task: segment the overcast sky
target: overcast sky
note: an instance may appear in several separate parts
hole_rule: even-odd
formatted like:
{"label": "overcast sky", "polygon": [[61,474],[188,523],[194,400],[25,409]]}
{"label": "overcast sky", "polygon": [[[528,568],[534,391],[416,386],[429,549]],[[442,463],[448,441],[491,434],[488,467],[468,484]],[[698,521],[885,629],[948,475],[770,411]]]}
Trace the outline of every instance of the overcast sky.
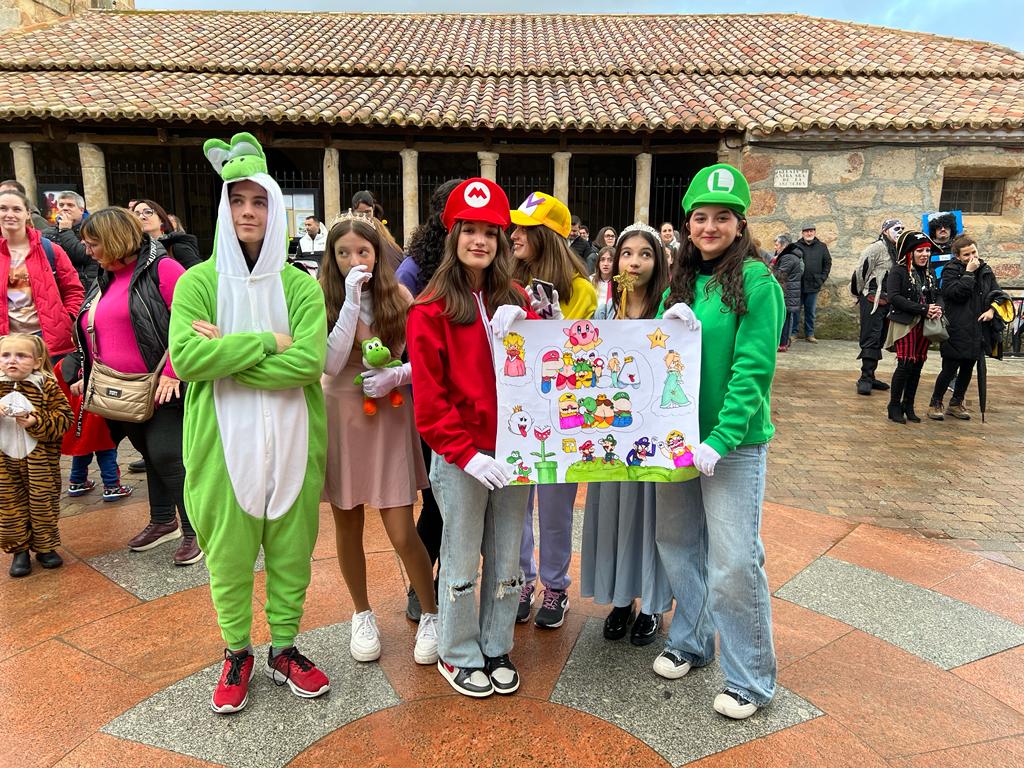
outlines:
{"label": "overcast sky", "polygon": [[204,9],[393,12],[431,12],[618,13],[746,13],[789,12],[886,26],[993,42],[1024,51],[1024,27],[1018,10],[1019,0],[800,0],[734,0],[728,3],[699,0],[687,3],[661,0],[594,0],[584,3],[561,0],[518,0],[505,6],[468,0],[383,0],[355,2],[351,0],[136,0],[138,9]]}

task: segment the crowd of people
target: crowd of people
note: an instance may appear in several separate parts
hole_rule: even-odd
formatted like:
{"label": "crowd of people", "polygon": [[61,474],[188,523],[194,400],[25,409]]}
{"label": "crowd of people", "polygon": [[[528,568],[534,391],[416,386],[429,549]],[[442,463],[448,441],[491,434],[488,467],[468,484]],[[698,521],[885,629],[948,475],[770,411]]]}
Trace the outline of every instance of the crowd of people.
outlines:
{"label": "crowd of people", "polygon": [[[436,188],[427,221],[400,248],[370,192],[357,192],[348,211],[327,225],[309,216],[301,237],[289,245],[284,199],[256,139],[240,133],[230,143],[209,141],[204,150],[223,182],[212,256],[154,200],[89,212],[76,192],[60,194],[56,222],[43,228],[17,182],[0,183],[0,269],[7,270],[7,299],[0,313],[0,476],[12,500],[0,514],[0,541],[16,577],[32,572],[31,552],[43,568],[59,568],[60,453],[74,456],[67,493],[75,497],[98,489],[87,473],[95,456],[106,501],[130,495],[118,471],[117,448],[125,438],[141,453],[149,487],[150,521],[126,545],[137,552],[174,542],[173,568],[205,561],[226,652],[211,704],[218,714],[244,709],[257,661],[251,643],[253,566],[263,550],[271,646],[261,671],[299,697],[316,698],[331,688],[326,674],[296,648],[323,502],[333,510],[339,569],[354,605],[349,653],[359,662],[374,662],[383,648],[362,544],[366,515],[377,514],[410,579],[405,612],[416,628],[409,638],[415,662],[433,666],[456,691],[470,697],[515,693],[522,678],[511,657],[516,622],[557,632],[569,610],[575,484],[512,484],[509,463],[495,459],[497,399],[492,350],[518,319],[662,320],[700,331],[702,338],[697,479],[681,483],[593,482],[586,488],[579,593],[608,608],[603,637],[645,647],[660,638],[665,614],[675,611],[663,648],[651,661],[657,675],[673,681],[719,657],[726,686],[709,704],[723,716],[742,720],[770,702],[776,690],[776,664],[760,528],[772,425],[769,398],[777,357],[798,333],[814,344],[817,296],[832,270],[831,253],[808,222],[797,238],[777,236],[773,254],[762,253],[747,224],[750,190],[741,172],[723,163],[699,171],[682,196],[683,223],[600,228],[595,235],[555,195],[537,190],[515,208],[501,187],[486,178],[452,179]],[[889,419],[920,422],[913,405],[929,343],[939,339],[943,366],[931,395],[928,418],[970,418],[963,401],[974,365],[990,346],[1005,296],[973,240],[940,221],[933,232],[910,231],[891,218],[864,254],[850,284],[861,314],[859,394],[890,389]],[[889,385],[876,376],[883,349],[894,351],[898,365]],[[118,401],[118,385],[146,391],[142,402]],[[289,256],[314,262],[316,278],[289,264]],[[621,294],[615,278],[626,273],[634,290]]]}

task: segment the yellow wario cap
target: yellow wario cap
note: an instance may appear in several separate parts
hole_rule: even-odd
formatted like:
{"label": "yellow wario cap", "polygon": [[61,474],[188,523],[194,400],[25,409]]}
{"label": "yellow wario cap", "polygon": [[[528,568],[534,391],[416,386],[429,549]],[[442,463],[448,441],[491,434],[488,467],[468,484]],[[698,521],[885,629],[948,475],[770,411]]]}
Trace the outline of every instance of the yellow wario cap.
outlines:
{"label": "yellow wario cap", "polygon": [[528,227],[544,225],[567,239],[571,230],[571,217],[569,209],[560,201],[552,195],[535,191],[530,194],[517,210],[512,210],[510,214],[512,223],[521,226]]}

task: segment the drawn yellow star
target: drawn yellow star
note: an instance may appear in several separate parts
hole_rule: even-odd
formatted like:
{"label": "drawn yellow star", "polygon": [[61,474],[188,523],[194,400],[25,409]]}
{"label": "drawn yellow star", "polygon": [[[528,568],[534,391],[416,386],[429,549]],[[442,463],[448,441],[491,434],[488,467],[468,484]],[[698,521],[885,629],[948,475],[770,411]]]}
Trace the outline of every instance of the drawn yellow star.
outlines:
{"label": "drawn yellow star", "polygon": [[650,349],[654,349],[658,347],[666,348],[666,341],[670,338],[658,327],[655,332],[647,335],[651,345]]}

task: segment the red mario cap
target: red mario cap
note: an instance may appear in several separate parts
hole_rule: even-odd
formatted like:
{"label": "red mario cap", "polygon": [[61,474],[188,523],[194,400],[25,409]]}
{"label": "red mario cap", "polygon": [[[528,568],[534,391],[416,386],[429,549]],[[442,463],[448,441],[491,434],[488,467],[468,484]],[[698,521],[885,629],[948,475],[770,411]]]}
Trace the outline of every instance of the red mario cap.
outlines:
{"label": "red mario cap", "polygon": [[477,177],[466,180],[452,191],[447,201],[441,220],[445,227],[450,231],[456,220],[482,221],[493,224],[505,229],[511,225],[510,208],[506,194],[500,186],[489,180]]}

